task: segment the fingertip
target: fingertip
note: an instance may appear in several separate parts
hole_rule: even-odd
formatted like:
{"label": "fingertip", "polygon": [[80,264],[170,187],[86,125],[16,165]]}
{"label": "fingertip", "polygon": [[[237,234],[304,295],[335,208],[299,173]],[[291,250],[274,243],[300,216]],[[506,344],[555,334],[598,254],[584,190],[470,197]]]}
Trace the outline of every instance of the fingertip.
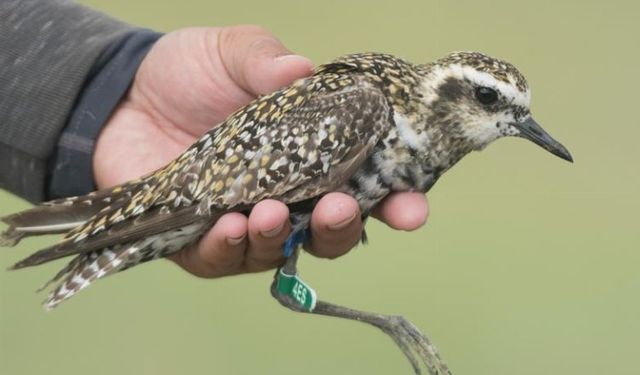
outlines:
{"label": "fingertip", "polygon": [[274,200],[266,200],[258,203],[253,207],[249,216],[248,229],[248,248],[245,254],[244,265],[244,269],[248,272],[258,272],[273,268],[281,264],[284,259],[283,246],[290,232],[291,228],[289,221],[289,211],[287,206],[281,202]]}
{"label": "fingertip", "polygon": [[314,65],[310,59],[304,56],[293,54],[289,54],[287,55],[278,56],[272,60],[274,61],[276,71],[282,79],[283,83],[287,84],[296,79],[308,76],[313,73]]}
{"label": "fingertip", "polygon": [[284,203],[274,200],[265,200],[257,203],[253,208],[249,216],[248,227],[249,233],[256,234],[266,235],[266,237],[272,237],[271,234],[276,235],[281,231],[289,217],[289,212],[288,208]]}
{"label": "fingertip", "polygon": [[423,193],[405,192],[403,193],[392,193],[375,209],[374,216],[384,222],[393,229],[409,231],[415,230],[426,224],[429,215],[428,202],[426,197]]}
{"label": "fingertip", "polygon": [[300,55],[292,54],[285,54],[274,58],[274,62],[280,66],[286,68],[290,69],[294,69],[300,76],[311,73],[314,68],[312,61],[308,58]]}
{"label": "fingertip", "polygon": [[220,29],[217,33],[218,52],[221,60],[230,77],[238,86],[251,95],[263,95],[289,84],[296,79],[312,74],[313,65],[309,59],[291,53],[276,36],[262,27],[254,25],[240,25]]}
{"label": "fingertip", "polygon": [[232,80],[245,91],[252,95],[263,95],[274,91],[293,82],[294,80],[311,74],[313,70],[313,64],[308,58],[294,54],[286,48],[278,38],[269,31],[259,26],[253,25],[242,25],[222,28],[218,33],[218,51],[222,62]]}
{"label": "fingertip", "polygon": [[319,200],[312,214],[312,225],[315,225],[317,230],[341,230],[350,224],[359,214],[359,206],[355,199],[350,196],[343,193],[334,192],[326,195]]}
{"label": "fingertip", "polygon": [[289,54],[276,56],[264,55],[257,57],[258,61],[253,64],[255,67],[248,72],[249,78],[249,83],[254,94],[261,95],[268,94],[285,86],[290,84],[297,79],[310,75],[313,71],[313,63],[307,58],[299,55]]}
{"label": "fingertip", "polygon": [[216,223],[210,231],[206,233],[203,239],[205,245],[209,243],[214,244],[221,244],[226,243],[234,246],[239,244],[247,235],[247,223],[248,221],[246,216],[240,213],[235,212],[223,215]]}
{"label": "fingertip", "polygon": [[169,257],[187,271],[199,277],[212,278],[237,273],[239,268],[242,263],[247,243],[247,218],[239,213],[229,213],[222,216],[209,231],[205,234],[197,245],[183,250]]}
{"label": "fingertip", "polygon": [[351,197],[342,193],[329,193],[320,200],[316,206],[312,214],[311,227],[312,231],[311,246],[308,250],[314,255],[319,257],[333,259],[345,254],[353,247],[357,244],[361,237],[362,231],[362,225],[358,203]]}

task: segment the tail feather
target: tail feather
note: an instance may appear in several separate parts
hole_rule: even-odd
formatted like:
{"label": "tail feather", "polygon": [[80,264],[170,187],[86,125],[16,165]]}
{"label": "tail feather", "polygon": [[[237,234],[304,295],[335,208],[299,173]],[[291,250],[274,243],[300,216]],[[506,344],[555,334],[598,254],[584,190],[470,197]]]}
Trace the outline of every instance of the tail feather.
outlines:
{"label": "tail feather", "polygon": [[70,264],[51,280],[48,284],[58,280],[66,275],[64,279],[49,295],[47,299],[44,303],[45,309],[50,310],[54,308],[62,302],[70,298],[80,291],[84,289],[97,279],[116,273],[126,268],[133,263],[138,263],[143,256],[145,248],[139,246],[143,244],[133,244],[133,245],[111,249],[106,249],[102,250],[80,255],[74,259],[75,265]]}
{"label": "tail feather", "polygon": [[63,233],[81,224],[90,217],[88,210],[80,210],[76,211],[73,206],[38,206],[33,208],[1,218],[0,220],[9,226],[4,232],[0,233],[0,246],[9,247],[16,246],[24,237],[39,235]]}
{"label": "tail feather", "polygon": [[78,255],[45,286],[57,281],[63,279],[48,297],[44,304],[47,310],[53,309],[61,302],[70,298],[96,280],[147,262],[164,257],[182,249],[188,244],[193,242],[194,234],[202,228],[198,225],[193,225],[175,231],[167,235],[167,238],[149,237],[127,244],[114,246],[88,252]]}
{"label": "tail feather", "polygon": [[4,232],[0,234],[0,247],[12,247],[19,243],[21,239],[25,237],[25,234],[17,231],[13,228],[9,228]]}
{"label": "tail feather", "polygon": [[0,236],[0,246],[13,246],[23,238],[43,234],[66,233],[65,237],[58,243],[36,252],[15,264],[10,270],[31,266],[72,255],[76,255],[68,264],[38,290],[43,290],[53,283],[57,283],[44,304],[46,309],[52,309],[98,279],[179,250],[199,237],[206,223],[223,214],[218,212],[198,215],[199,206],[190,206],[171,211],[167,206],[139,209],[143,204],[152,205],[146,198],[150,188],[144,179],[106,191],[93,193],[85,196],[47,202],[28,210],[0,218],[8,227]]}
{"label": "tail feather", "polygon": [[139,180],[132,183],[91,193],[87,195],[61,199],[46,202],[32,208],[0,218],[8,227],[4,232],[0,233],[0,246],[12,247],[19,243],[21,239],[31,236],[64,233],[83,224],[103,209],[130,196],[133,190],[143,184],[143,180]]}
{"label": "tail feather", "polygon": [[52,284],[58,281],[63,277],[69,273],[73,271],[81,264],[87,260],[87,258],[96,259],[100,252],[90,252],[92,253],[83,254],[75,257],[52,278],[37,289],[36,293],[42,292],[44,290]]}

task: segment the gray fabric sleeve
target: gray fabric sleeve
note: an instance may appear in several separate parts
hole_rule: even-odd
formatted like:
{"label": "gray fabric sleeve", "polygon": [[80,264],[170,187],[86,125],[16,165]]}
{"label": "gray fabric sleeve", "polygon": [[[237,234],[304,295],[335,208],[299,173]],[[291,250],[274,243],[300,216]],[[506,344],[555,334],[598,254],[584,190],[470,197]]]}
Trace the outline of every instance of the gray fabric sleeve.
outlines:
{"label": "gray fabric sleeve", "polygon": [[148,52],[162,34],[147,30],[140,29],[129,33],[123,39],[109,45],[92,68],[91,78],[86,80],[67,122],[58,140],[54,153],[49,160],[47,191],[46,200],[86,194],[96,189],[92,160],[95,149],[95,143],[103,127],[129,88],[141,63]]}
{"label": "gray fabric sleeve", "polygon": [[0,5],[0,188],[6,189],[32,201],[40,201],[45,197],[47,165],[83,83],[91,73],[91,68],[102,52],[108,45],[122,37],[134,28],[95,11],[67,0],[1,0]]}

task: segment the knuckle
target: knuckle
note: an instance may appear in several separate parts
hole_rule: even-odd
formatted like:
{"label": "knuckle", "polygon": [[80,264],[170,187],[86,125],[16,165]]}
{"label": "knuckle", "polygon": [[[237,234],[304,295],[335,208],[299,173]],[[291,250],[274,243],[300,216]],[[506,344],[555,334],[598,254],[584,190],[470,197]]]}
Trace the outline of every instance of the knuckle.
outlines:
{"label": "knuckle", "polygon": [[[218,37],[218,43],[220,51],[226,51],[228,48],[228,46],[233,46],[236,39],[238,35],[235,31],[235,27],[225,27],[220,30]],[[230,51],[234,50],[231,47]]]}
{"label": "knuckle", "polygon": [[243,268],[248,272],[260,272],[276,268],[284,261],[284,256],[279,256],[276,258],[262,259],[251,257],[246,257]]}
{"label": "knuckle", "polygon": [[352,249],[357,246],[360,241],[360,236],[341,236],[325,240],[316,239],[312,239],[309,247],[307,250],[312,254],[318,257],[329,259],[335,259],[345,254]]}
{"label": "knuckle", "polygon": [[263,27],[258,25],[237,25],[221,28],[219,35],[219,44],[223,50],[233,51],[244,44],[248,50],[252,50],[256,43],[265,43],[264,40],[275,39],[272,33]]}

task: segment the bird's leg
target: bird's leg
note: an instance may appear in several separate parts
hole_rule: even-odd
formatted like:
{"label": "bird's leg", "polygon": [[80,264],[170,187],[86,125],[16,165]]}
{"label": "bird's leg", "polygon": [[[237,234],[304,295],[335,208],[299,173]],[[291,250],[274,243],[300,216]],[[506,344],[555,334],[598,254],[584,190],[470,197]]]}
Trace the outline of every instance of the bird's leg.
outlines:
{"label": "bird's leg", "polygon": [[431,375],[450,375],[451,373],[436,349],[427,336],[422,333],[410,322],[401,316],[393,316],[361,311],[322,301],[316,300],[315,292],[297,277],[297,261],[298,253],[296,249],[277,272],[271,290],[272,295],[284,306],[294,311],[343,318],[367,323],[378,328],[390,336],[402,351],[410,362],[416,374],[421,374],[420,362],[424,363]]}

